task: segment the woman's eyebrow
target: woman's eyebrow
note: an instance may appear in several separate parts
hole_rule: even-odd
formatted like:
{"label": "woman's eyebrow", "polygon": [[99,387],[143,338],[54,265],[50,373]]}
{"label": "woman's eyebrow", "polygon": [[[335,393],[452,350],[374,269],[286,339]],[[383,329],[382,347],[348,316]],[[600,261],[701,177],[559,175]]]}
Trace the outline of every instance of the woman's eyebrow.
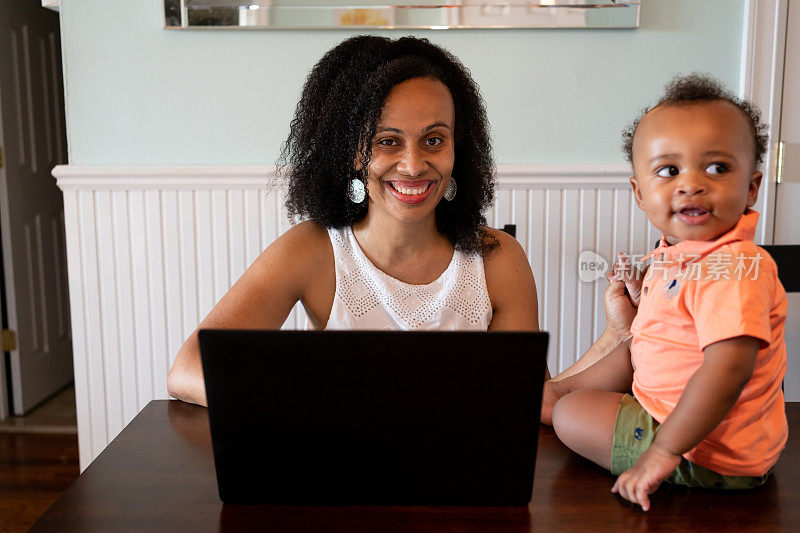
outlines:
{"label": "woman's eyebrow", "polygon": [[424,128],[422,131],[425,132],[429,131],[438,127],[443,127],[451,130],[451,126],[443,122],[436,122]]}
{"label": "woman's eyebrow", "polygon": [[[443,127],[449,129],[453,129],[449,125],[443,122],[437,122],[423,128],[422,133],[427,132],[438,127]],[[389,127],[379,127],[376,129],[376,133],[389,132],[403,134],[403,130],[397,128]]]}

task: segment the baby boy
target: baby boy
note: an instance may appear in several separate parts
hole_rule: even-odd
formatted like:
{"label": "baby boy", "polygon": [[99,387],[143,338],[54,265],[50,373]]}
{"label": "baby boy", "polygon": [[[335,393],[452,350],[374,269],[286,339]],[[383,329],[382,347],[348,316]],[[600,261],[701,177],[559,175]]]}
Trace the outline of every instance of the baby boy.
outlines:
{"label": "baby boy", "polygon": [[625,150],[633,166],[632,188],[637,204],[663,236],[657,249],[649,254],[651,262],[641,288],[630,339],[581,372],[546,385],[545,404],[552,404],[552,423],[560,439],[572,449],[619,476],[611,490],[648,510],[650,496],[663,481],[691,486],[726,489],[748,489],[765,483],[785,444],[788,432],[781,384],[787,367],[784,333],[787,300],[772,258],[753,242],[758,214],[749,208],[755,204],[762,176],[757,168],[766,149],[766,136],[757,111],[706,76],[693,75],[673,80],[658,103],[637,119],[625,134]]}

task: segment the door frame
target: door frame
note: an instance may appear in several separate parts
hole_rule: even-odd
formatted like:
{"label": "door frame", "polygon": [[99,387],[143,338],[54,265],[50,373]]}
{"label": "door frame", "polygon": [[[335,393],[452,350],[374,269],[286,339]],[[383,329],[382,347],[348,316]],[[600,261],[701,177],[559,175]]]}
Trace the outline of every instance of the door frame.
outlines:
{"label": "door frame", "polygon": [[[9,394],[8,383],[9,377],[6,371],[8,355],[4,352],[0,350],[0,421],[7,419],[10,415]],[[2,115],[2,108],[0,105],[0,148],[5,149]],[[2,167],[0,165],[0,183],[4,183],[6,170],[5,157],[3,157]],[[0,309],[7,305],[5,290],[0,290]],[[0,220],[0,246],[5,246],[6,239],[2,239],[2,232],[5,224]],[[4,276],[5,266],[0,262],[0,276]],[[4,261],[6,256],[6,250],[3,248],[2,259],[0,261]],[[0,85],[0,102],[2,102],[2,88]],[[1,189],[0,194],[4,194]]]}
{"label": "door frame", "polygon": [[756,236],[756,242],[762,244],[772,244],[774,238],[775,214],[777,151],[779,140],[788,8],[788,0],[746,0],[743,33],[743,42],[740,72],[739,95],[751,101],[760,109],[764,121],[768,126],[769,142],[763,165],[763,178],[759,198],[756,207],[761,214],[761,225]]}

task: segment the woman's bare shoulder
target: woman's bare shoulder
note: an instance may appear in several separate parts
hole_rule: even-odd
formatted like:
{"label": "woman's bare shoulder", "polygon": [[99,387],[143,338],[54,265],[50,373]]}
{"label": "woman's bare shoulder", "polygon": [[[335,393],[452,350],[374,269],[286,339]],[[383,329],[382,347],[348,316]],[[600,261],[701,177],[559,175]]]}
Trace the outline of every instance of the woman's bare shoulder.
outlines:
{"label": "woman's bare shoulder", "polygon": [[486,251],[484,254],[484,262],[487,268],[497,268],[502,269],[507,266],[524,261],[527,265],[527,258],[522,247],[514,237],[504,231],[485,226],[482,228],[483,232],[483,240]]}
{"label": "woman's bare shoulder", "polygon": [[524,250],[517,240],[508,233],[484,226],[484,244],[487,250],[484,254],[484,268],[487,287],[493,309],[493,318],[489,329],[538,330],[536,287],[531,268]]}
{"label": "woman's bare shoulder", "polygon": [[293,226],[280,236],[279,239],[283,239],[300,244],[306,244],[312,247],[325,242],[329,242],[328,230],[324,227],[312,221],[303,221]]}
{"label": "woman's bare shoulder", "polygon": [[249,279],[257,283],[265,283],[273,286],[277,283],[295,291],[298,297],[302,297],[318,276],[324,276],[326,271],[333,267],[333,252],[326,228],[310,221],[306,221],[293,226],[281,235],[265,249],[253,263],[246,274]]}
{"label": "woman's bare shoulder", "polygon": [[327,229],[312,221],[304,221],[290,228],[279,237],[262,253],[262,257],[268,258],[274,255],[282,259],[290,259],[294,262],[305,261],[314,261],[324,259],[331,255],[332,249]]}
{"label": "woman's bare shoulder", "polygon": [[325,316],[329,313],[335,289],[335,269],[333,249],[327,228],[314,222],[307,221],[296,225],[287,231],[266,250],[259,259],[265,267],[264,272],[268,275],[274,275],[285,283],[295,288],[298,299],[302,299],[307,311],[317,316]]}

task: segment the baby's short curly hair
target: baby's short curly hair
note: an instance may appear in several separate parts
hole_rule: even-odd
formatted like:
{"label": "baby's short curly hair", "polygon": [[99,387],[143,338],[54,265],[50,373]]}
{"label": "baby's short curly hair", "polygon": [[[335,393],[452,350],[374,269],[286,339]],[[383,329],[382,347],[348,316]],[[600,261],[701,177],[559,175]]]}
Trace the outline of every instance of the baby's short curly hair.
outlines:
{"label": "baby's short curly hair", "polygon": [[708,75],[696,73],[685,76],[678,76],[674,78],[666,85],[664,94],[654,106],[645,108],[633,122],[623,132],[623,151],[629,163],[633,164],[633,143],[635,134],[640,122],[647,113],[658,107],[676,105],[686,105],[710,101],[726,101],[739,108],[747,118],[751,128],[754,146],[754,167],[762,162],[768,143],[767,125],[761,122],[759,110],[751,103],[737,97],[719,82]]}
{"label": "baby's short curly hair", "polygon": [[326,227],[342,228],[363,219],[367,212],[368,202],[356,204],[347,199],[348,184],[354,178],[367,182],[367,167],[371,157],[371,149],[384,102],[393,87],[412,78],[431,78],[442,82],[451,93],[455,111],[453,176],[458,182],[458,193],[454,200],[440,202],[435,211],[437,230],[457,249],[469,252],[486,251],[492,247],[482,229],[486,219],[481,212],[492,203],[494,192],[494,166],[486,112],[477,87],[468,70],[450,53],[422,38],[404,37],[394,40],[378,36],[364,35],[347,39],[329,51],[313,68],[304,86],[279,163],[279,175],[288,178],[288,198],[286,204],[290,214],[306,218]]}

